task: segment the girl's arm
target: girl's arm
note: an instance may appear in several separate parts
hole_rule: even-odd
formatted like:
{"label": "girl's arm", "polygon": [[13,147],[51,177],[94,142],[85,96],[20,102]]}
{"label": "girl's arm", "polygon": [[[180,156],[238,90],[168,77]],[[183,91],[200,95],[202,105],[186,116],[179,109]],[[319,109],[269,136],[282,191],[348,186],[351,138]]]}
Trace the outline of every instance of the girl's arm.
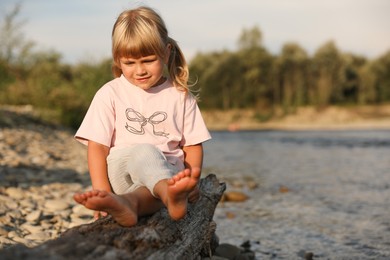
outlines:
{"label": "girl's arm", "polygon": [[190,169],[198,167],[198,168],[202,169],[203,159],[203,148],[202,144],[195,144],[197,145],[185,146],[183,148],[185,160],[185,167]]}
{"label": "girl's arm", "polygon": [[88,163],[90,175],[92,186],[94,190],[103,190],[111,192],[111,188],[108,177],[107,168],[107,163],[106,159],[109,153],[110,148],[104,145],[92,141],[88,141]]}
{"label": "girl's arm", "polygon": [[[109,153],[110,148],[101,144],[92,141],[88,141],[88,163],[90,175],[92,186],[94,190],[103,190],[111,192],[111,188],[108,177],[107,168],[107,163],[106,159]],[[102,216],[106,216],[108,214],[105,212],[94,211],[94,218],[97,219]]]}
{"label": "girl's arm", "polygon": [[[185,158],[185,167],[191,170],[193,169],[191,168],[198,168],[202,171],[203,157],[203,148],[202,144],[196,144],[198,145],[187,146],[183,147],[184,154]],[[199,196],[199,189],[198,187],[192,191],[189,195],[188,199],[190,202],[194,202],[198,200]]]}

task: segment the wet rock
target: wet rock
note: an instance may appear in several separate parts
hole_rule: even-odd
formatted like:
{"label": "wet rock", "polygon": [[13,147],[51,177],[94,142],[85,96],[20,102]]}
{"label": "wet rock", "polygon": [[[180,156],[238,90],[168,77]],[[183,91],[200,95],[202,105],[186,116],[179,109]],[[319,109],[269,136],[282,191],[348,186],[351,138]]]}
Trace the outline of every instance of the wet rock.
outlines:
{"label": "wet rock", "polygon": [[245,201],[249,198],[245,193],[238,191],[226,191],[224,195],[224,199],[225,201],[234,202],[241,202]]}
{"label": "wet rock", "polygon": [[282,193],[286,193],[290,192],[290,190],[287,186],[281,185],[279,187],[279,192]]}
{"label": "wet rock", "polygon": [[314,256],[315,255],[311,252],[308,252],[304,250],[301,250],[296,254],[300,257],[306,260],[312,260]]}
{"label": "wet rock", "polygon": [[215,256],[210,257],[212,258],[208,257],[202,258],[202,260],[226,260],[227,258],[219,256],[213,255]]}
{"label": "wet rock", "polygon": [[255,259],[255,255],[253,251],[252,251],[248,248],[240,247],[225,243],[223,243],[218,246],[215,251],[215,256],[221,257],[222,259],[237,260],[251,260]]}
{"label": "wet rock", "polygon": [[306,252],[304,256],[305,260],[312,260],[314,256],[315,255],[311,252]]}
{"label": "wet rock", "polygon": [[228,259],[234,259],[240,254],[241,250],[236,246],[228,244],[221,244],[216,248],[215,255],[218,256]]}

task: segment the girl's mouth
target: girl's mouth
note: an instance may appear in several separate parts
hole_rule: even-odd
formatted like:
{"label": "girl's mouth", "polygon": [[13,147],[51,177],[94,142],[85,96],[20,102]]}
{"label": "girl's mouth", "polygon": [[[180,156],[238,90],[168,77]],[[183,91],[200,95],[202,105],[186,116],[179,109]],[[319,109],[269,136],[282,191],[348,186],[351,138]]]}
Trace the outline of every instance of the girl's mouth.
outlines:
{"label": "girl's mouth", "polygon": [[146,81],[151,77],[144,77],[136,79],[137,81],[142,82]]}

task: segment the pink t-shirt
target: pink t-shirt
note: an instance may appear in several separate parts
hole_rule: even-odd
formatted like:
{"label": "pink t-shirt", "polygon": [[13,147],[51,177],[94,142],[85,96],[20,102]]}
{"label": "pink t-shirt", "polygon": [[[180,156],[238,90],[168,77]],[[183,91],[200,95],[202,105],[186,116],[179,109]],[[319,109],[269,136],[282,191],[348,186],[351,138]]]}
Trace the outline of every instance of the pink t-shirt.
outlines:
{"label": "pink t-shirt", "polygon": [[211,137],[206,127],[195,99],[192,95],[178,90],[168,81],[147,91],[133,85],[122,76],[109,82],[99,89],[95,95],[80,127],[76,133],[75,138],[87,146],[89,140],[108,146],[113,150],[131,146],[132,144],[145,143],[153,144],[164,153],[168,161],[174,165],[180,161],[180,165],[184,160],[184,155],[181,147],[198,144],[209,140]]}

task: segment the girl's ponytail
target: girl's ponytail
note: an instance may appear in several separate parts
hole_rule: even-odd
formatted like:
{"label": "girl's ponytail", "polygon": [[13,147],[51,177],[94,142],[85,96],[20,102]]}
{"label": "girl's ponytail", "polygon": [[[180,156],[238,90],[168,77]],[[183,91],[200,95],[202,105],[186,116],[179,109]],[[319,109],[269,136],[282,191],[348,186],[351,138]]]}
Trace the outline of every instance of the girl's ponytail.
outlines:
{"label": "girl's ponytail", "polygon": [[183,54],[181,50],[176,41],[169,37],[168,38],[168,43],[171,47],[169,59],[167,64],[168,68],[169,75],[175,86],[176,87],[181,90],[186,92],[189,91],[188,83],[189,75],[189,71],[187,63]]}

